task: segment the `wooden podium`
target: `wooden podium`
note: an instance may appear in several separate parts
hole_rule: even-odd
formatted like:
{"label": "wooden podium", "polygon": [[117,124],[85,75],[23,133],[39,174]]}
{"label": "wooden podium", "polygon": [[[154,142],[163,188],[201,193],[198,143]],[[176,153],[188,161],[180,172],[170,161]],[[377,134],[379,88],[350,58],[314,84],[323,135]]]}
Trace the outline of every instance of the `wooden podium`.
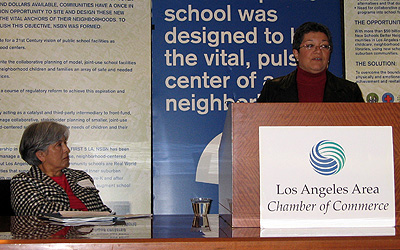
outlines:
{"label": "wooden podium", "polygon": [[234,103],[229,108],[226,119],[219,154],[219,212],[222,218],[233,227],[260,227],[260,188],[259,165],[259,126],[392,126],[393,133],[395,177],[396,225],[400,225],[400,104],[395,103],[274,103]]}

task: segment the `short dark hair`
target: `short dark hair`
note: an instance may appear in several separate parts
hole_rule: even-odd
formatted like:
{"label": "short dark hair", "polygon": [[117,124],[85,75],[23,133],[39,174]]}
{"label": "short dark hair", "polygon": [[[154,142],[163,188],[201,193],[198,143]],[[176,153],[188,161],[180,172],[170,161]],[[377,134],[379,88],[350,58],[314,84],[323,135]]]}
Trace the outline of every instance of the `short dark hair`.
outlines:
{"label": "short dark hair", "polygon": [[34,123],[30,124],[24,131],[20,142],[19,151],[23,160],[27,162],[30,165],[37,166],[43,163],[36,157],[36,152],[41,151],[46,151],[50,145],[57,142],[64,136],[67,141],[69,134],[69,130],[67,126],[55,122],[49,121],[41,121],[43,122]]}
{"label": "short dark hair", "polygon": [[304,35],[310,32],[321,32],[325,34],[327,36],[329,44],[331,47],[331,53],[333,49],[333,46],[331,33],[327,26],[324,25],[319,23],[313,22],[306,22],[299,26],[295,31],[295,33],[293,39],[293,43],[292,48],[298,50],[299,50],[301,44],[304,38]]}

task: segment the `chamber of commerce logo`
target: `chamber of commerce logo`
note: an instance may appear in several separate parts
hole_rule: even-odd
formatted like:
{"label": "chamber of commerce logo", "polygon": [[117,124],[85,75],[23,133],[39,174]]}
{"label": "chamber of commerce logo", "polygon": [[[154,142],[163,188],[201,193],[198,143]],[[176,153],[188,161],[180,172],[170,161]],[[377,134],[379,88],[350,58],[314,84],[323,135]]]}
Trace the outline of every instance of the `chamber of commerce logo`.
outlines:
{"label": "chamber of commerce logo", "polygon": [[310,162],[314,170],[318,173],[322,175],[333,175],[338,173],[344,166],[346,158],[343,147],[337,143],[332,141],[326,140],[322,140],[312,147],[310,154]]}

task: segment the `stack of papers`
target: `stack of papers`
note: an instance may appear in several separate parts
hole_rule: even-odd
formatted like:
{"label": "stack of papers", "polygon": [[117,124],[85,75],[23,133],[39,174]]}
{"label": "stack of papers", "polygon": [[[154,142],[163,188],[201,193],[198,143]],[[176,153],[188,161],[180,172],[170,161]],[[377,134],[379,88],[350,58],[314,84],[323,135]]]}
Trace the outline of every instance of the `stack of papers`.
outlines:
{"label": "stack of papers", "polygon": [[54,224],[58,224],[68,226],[91,225],[111,225],[118,221],[122,221],[128,219],[141,218],[152,217],[152,214],[140,214],[116,215],[108,212],[86,211],[60,211],[60,212],[48,214],[45,214],[39,217],[39,218],[47,220]]}

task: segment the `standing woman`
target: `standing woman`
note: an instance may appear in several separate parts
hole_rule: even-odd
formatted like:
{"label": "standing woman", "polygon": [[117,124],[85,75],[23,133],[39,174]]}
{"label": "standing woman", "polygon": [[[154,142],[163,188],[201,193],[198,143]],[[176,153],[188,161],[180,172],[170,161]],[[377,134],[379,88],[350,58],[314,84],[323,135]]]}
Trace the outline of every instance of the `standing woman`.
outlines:
{"label": "standing woman", "polygon": [[360,88],[356,83],[337,77],[328,71],[328,67],[333,47],[331,34],[328,28],[321,24],[313,22],[308,22],[301,25],[295,32],[293,42],[293,51],[297,64],[297,69],[288,75],[270,80],[266,81],[257,102],[364,102]]}
{"label": "standing woman", "polygon": [[77,170],[69,169],[69,156],[70,150],[67,145],[67,141],[69,136],[69,129],[64,125],[48,121],[34,123],[28,126],[25,130],[22,136],[19,149],[22,159],[26,161],[31,167],[27,173],[20,173],[14,176],[11,181],[11,203],[16,215],[25,216],[36,216],[46,213],[51,213],[61,211],[77,210],[86,211],[111,211],[102,201],[91,177],[83,171]]}

